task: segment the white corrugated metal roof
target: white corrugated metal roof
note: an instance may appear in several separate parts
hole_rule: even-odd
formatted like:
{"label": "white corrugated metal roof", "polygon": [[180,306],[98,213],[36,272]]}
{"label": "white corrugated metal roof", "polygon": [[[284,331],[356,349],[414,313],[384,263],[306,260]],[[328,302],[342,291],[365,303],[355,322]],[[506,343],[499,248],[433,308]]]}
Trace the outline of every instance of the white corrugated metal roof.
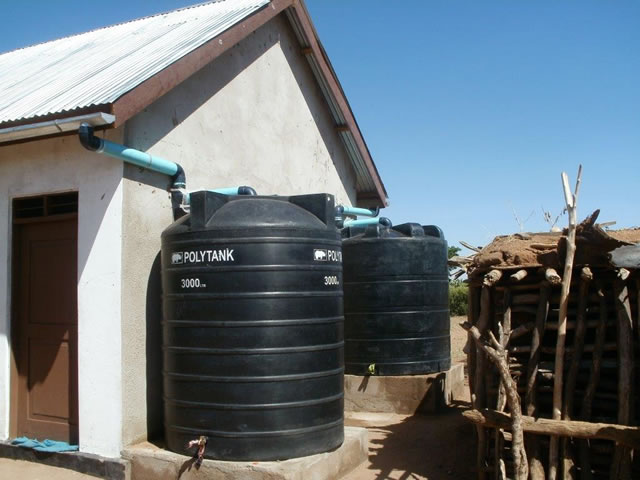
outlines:
{"label": "white corrugated metal roof", "polygon": [[32,46],[0,55],[0,124],[97,105],[112,103],[118,98],[171,64],[239,22],[271,1],[269,0],[222,0],[198,5]]}

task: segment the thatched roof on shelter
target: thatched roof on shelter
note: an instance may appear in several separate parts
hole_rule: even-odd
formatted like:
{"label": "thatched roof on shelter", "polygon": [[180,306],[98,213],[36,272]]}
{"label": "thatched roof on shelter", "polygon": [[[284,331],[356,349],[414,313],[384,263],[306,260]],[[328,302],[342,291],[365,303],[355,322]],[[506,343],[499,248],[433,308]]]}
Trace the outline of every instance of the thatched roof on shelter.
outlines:
{"label": "thatched roof on shelter", "polygon": [[[566,233],[567,232],[533,233],[521,233],[499,236],[473,256],[465,266],[469,276],[477,275],[493,269],[502,270],[545,267],[558,269],[563,266],[565,255]],[[607,232],[594,222],[598,212],[597,211],[577,226],[575,266],[610,267],[617,265],[616,259],[623,257],[619,254],[611,254],[618,249],[626,247],[623,251],[627,267],[635,268],[636,256],[640,259],[640,228],[627,229]]]}

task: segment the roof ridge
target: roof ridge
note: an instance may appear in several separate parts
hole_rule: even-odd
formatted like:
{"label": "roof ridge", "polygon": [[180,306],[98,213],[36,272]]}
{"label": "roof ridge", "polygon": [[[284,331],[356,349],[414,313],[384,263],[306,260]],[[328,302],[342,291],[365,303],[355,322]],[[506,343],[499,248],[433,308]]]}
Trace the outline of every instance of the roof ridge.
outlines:
{"label": "roof ridge", "polygon": [[156,13],[128,20],[123,21],[109,25],[98,27],[88,30],[59,37],[53,39],[19,47],[5,52],[0,52],[0,57],[1,57],[7,54],[46,44],[55,42],[98,31],[129,24],[151,18],[196,8],[211,4],[224,2],[228,0],[208,0],[205,1],[171,10]]}

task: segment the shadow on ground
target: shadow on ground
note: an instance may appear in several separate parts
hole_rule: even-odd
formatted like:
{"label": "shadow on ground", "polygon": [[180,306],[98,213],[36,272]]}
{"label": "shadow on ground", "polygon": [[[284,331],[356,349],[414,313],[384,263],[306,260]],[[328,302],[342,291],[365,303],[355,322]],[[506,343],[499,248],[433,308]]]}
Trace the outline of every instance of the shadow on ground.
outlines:
{"label": "shadow on ground", "polygon": [[408,416],[393,414],[374,414],[368,413],[354,414],[346,420],[349,425],[366,427],[369,431],[369,461],[347,476],[344,480],[380,480],[384,479],[405,480],[411,479],[446,480],[460,480],[472,478],[475,455],[475,429],[462,415],[462,411],[469,408],[468,402],[457,402],[437,414]]}

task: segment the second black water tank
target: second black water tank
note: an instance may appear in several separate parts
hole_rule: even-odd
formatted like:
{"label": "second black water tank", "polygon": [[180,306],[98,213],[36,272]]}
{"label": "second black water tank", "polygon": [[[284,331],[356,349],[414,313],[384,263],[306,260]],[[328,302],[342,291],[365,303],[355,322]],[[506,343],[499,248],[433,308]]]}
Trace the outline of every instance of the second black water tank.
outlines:
{"label": "second black water tank", "polygon": [[407,223],[390,228],[377,224],[362,228],[343,229],[343,257],[345,305],[345,373],[359,375],[396,375],[423,374],[443,371],[450,368],[450,324],[448,304],[448,283],[447,244],[439,227]]}
{"label": "second black water tank", "polygon": [[231,197],[210,192],[191,193],[191,213],[174,223],[162,234],[162,264],[164,303],[164,369],[165,439],[170,450],[191,455],[186,443],[201,436],[208,436],[205,457],[226,460],[278,460],[309,455],[337,448],[343,442],[343,303],[340,235],[334,225],[334,197],[325,194],[278,197],[245,196]]}

